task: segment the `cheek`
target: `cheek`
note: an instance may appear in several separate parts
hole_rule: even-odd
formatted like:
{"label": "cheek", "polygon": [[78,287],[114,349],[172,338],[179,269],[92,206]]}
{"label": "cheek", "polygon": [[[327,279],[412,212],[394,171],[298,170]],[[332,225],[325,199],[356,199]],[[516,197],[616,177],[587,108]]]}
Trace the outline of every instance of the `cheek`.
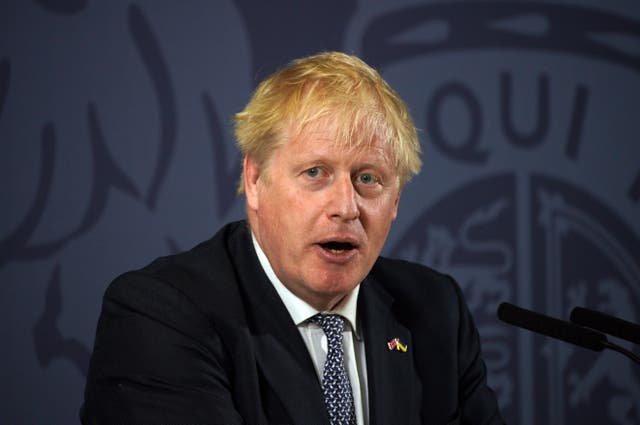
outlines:
{"label": "cheek", "polygon": [[395,218],[397,210],[393,201],[389,199],[379,199],[372,202],[362,209],[361,219],[360,219],[374,251],[381,250],[387,236],[392,223]]}
{"label": "cheek", "polygon": [[374,223],[378,227],[388,227],[397,215],[397,205],[394,198],[385,196],[372,200],[364,205],[362,209],[370,222]]}
{"label": "cheek", "polygon": [[297,233],[301,232],[309,213],[310,207],[313,203],[311,200],[304,198],[303,194],[293,191],[281,192],[270,197],[268,202],[269,206],[267,214],[272,227],[270,231],[274,236],[280,239],[285,239],[294,237]]}

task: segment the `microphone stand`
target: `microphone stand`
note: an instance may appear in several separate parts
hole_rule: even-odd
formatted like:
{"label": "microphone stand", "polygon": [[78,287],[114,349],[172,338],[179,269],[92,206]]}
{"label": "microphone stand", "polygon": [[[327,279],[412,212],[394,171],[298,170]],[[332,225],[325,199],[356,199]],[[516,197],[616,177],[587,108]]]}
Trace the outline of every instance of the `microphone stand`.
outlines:
{"label": "microphone stand", "polygon": [[640,364],[640,357],[638,356],[634,353],[620,346],[610,342],[607,340],[603,341],[602,340],[602,345],[606,348],[608,348],[618,352],[624,355],[630,359],[638,364]]}

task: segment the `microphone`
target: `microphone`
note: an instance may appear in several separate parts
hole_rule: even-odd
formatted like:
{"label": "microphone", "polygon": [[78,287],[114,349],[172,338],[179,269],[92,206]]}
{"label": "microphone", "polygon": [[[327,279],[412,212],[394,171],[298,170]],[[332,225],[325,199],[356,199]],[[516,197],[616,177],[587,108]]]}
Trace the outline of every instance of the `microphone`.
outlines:
{"label": "microphone", "polygon": [[562,340],[575,345],[595,351],[602,351],[606,346],[607,336],[597,331],[579,326],[572,323],[541,314],[533,311],[522,308],[506,302],[502,302],[499,306],[497,312],[498,318],[502,321],[511,325],[529,330],[543,335]]}
{"label": "microphone", "polygon": [[636,344],[640,344],[640,325],[600,312],[586,308],[580,307],[575,307],[570,314],[570,320],[572,323],[594,329],[607,334],[618,337]]}
{"label": "microphone", "polygon": [[497,314],[499,319],[511,325],[529,330],[543,335],[562,340],[575,345],[595,351],[601,351],[605,348],[611,349],[624,355],[636,363],[640,364],[640,357],[634,353],[616,344],[609,342],[605,334],[589,328],[541,314],[533,311],[522,308],[506,302],[502,302],[498,307]]}

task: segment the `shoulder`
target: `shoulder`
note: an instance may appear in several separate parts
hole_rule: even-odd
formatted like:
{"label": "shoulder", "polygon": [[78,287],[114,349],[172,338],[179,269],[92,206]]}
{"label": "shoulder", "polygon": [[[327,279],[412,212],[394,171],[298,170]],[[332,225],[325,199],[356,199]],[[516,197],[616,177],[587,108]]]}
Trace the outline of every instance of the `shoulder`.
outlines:
{"label": "shoulder", "polygon": [[403,315],[416,318],[436,315],[442,318],[447,317],[455,321],[465,307],[464,297],[458,284],[452,277],[448,275],[421,264],[404,260],[379,257],[371,271],[370,277],[374,284],[380,286],[394,301],[404,313]]}
{"label": "shoulder", "polygon": [[370,275],[384,287],[390,294],[408,292],[413,294],[418,293],[428,293],[433,296],[438,295],[446,297],[449,296],[457,296],[459,289],[457,284],[452,277],[424,265],[406,260],[394,259],[379,257],[371,271]]}
{"label": "shoulder", "polygon": [[223,313],[236,303],[232,301],[239,296],[235,278],[234,267],[227,248],[230,239],[237,238],[237,234],[243,231],[244,222],[237,222],[226,225],[210,239],[199,244],[190,250],[177,254],[158,258],[148,265],[140,269],[126,272],[115,279],[109,286],[104,299],[131,305],[137,309],[151,309],[163,312],[169,311],[184,312],[192,311],[210,317],[214,312]]}
{"label": "shoulder", "polygon": [[232,240],[241,238],[247,231],[245,222],[234,222],[224,226],[212,237],[187,251],[173,255],[160,257],[145,267],[133,272],[152,276],[160,280],[179,281],[183,285],[203,280],[210,280],[231,274],[233,268],[228,246]]}

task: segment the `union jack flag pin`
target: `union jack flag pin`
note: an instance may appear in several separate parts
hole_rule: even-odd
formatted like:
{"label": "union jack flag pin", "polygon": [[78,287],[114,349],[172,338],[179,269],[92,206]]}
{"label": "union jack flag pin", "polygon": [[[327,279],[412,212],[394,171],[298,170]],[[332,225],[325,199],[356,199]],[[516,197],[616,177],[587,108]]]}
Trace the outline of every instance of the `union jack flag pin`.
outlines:
{"label": "union jack flag pin", "polygon": [[387,343],[388,349],[391,351],[397,351],[406,352],[407,350],[407,345],[403,344],[399,339],[400,338],[394,338],[388,342]]}

